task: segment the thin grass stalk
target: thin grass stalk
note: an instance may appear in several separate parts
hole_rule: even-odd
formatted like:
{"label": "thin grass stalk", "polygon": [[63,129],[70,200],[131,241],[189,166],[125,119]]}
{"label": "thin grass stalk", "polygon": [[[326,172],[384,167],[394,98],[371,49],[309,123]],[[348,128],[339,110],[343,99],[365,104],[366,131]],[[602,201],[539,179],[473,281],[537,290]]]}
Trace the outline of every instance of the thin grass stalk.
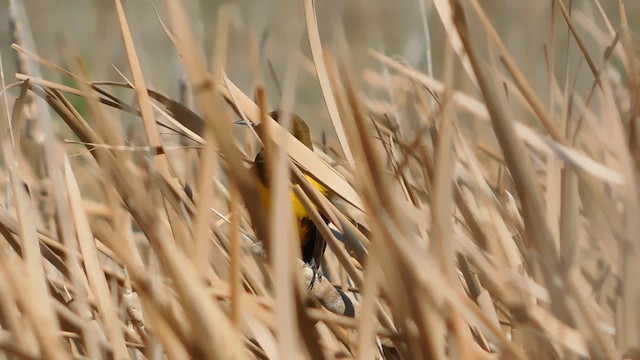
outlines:
{"label": "thin grass stalk", "polygon": [[322,48],[315,9],[315,0],[304,0],[304,10],[307,28],[308,37],[319,83],[322,91],[327,109],[339,142],[340,146],[344,153],[345,159],[352,169],[355,165],[355,161],[348,142],[346,136],[342,123],[329,78]]}
{"label": "thin grass stalk", "polygon": [[[197,189],[198,193],[197,210],[195,221],[194,238],[195,240],[194,255],[197,260],[196,264],[199,272],[204,273],[210,262],[210,209],[214,195],[211,183],[217,165],[215,129],[210,120],[205,122],[202,134],[205,142],[205,148],[201,155],[198,168]],[[224,7],[218,14],[218,22],[216,34],[216,42],[214,62],[214,75],[218,79],[226,61],[226,56],[228,37],[229,23],[225,15],[229,12]],[[210,110],[214,115],[219,112],[219,101],[214,101]],[[211,95],[215,97],[217,93],[214,88]]]}

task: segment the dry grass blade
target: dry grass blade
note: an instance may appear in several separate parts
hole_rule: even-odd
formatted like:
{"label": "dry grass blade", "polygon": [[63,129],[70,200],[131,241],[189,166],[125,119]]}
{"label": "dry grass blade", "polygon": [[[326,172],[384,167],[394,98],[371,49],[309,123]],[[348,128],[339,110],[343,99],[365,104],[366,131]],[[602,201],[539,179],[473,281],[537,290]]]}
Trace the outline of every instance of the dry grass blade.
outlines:
{"label": "dry grass blade", "polygon": [[620,185],[624,184],[624,178],[618,171],[614,170],[607,166],[597,162],[573,149],[573,148],[562,145],[548,138],[542,137],[526,126],[516,126],[516,132],[523,141],[534,149],[549,154],[553,154],[559,159],[564,161],[568,164],[573,165],[576,169],[609,183]]}
{"label": "dry grass blade", "polygon": [[597,67],[595,65],[593,60],[589,54],[584,42],[578,34],[576,30],[570,15],[569,11],[566,7],[563,0],[557,0],[557,3],[559,6],[572,34],[589,66],[589,67],[597,82],[599,82],[598,78],[599,79]]}
{"label": "dry grass blade", "polygon": [[328,76],[318,29],[317,18],[315,10],[315,0],[305,0],[304,3],[308,37],[319,82],[325,99],[325,103],[338,138],[341,147],[345,155],[345,159],[350,166],[354,168],[354,159],[342,125],[342,121],[340,117]]}
{"label": "dry grass blade", "polygon": [[468,57],[465,52],[464,47],[457,29],[453,20],[453,12],[451,6],[452,2],[445,0],[435,0],[434,4],[443,23],[448,37],[448,41],[457,55],[470,79],[475,83],[476,81],[472,67]]}
{"label": "dry grass blade", "polygon": [[97,306],[99,312],[104,322],[110,340],[114,347],[114,356],[121,358],[127,357],[127,350],[120,322],[116,315],[117,314],[116,307],[111,298],[108,284],[99,261],[98,252],[92,232],[87,218],[81,203],[81,196],[79,188],[70,165],[67,159],[65,159],[65,173],[71,209],[76,227],[80,249],[83,255],[83,261],[89,283],[91,287]]}
{"label": "dry grass blade", "polygon": [[[433,188],[434,196],[431,204],[432,208],[432,233],[434,250],[440,262],[441,270],[448,278],[450,282],[455,282],[455,251],[451,239],[453,232],[452,220],[453,208],[453,171],[455,164],[455,160],[453,156],[453,117],[447,101],[450,94],[445,92],[442,102],[445,108],[441,113],[440,123],[436,146]],[[445,81],[448,89],[453,81],[453,64],[451,57],[452,48],[447,46],[446,50],[449,56],[445,55],[447,67],[445,71]]]}
{"label": "dry grass blade", "polygon": [[[218,164],[216,153],[215,134],[214,136],[215,127],[210,121],[205,123],[202,135],[205,142],[205,147],[199,163],[199,172],[197,180],[198,201],[196,202],[197,206],[197,212],[195,220],[195,232],[194,237],[195,241],[194,254],[198,271],[204,274],[209,265],[210,257],[209,242],[210,220],[210,210],[213,200],[213,188],[211,185],[211,178],[213,178]],[[219,14],[219,21],[217,31],[216,51],[215,58],[217,72],[223,66],[226,56],[227,38],[229,24],[225,17],[225,13],[222,9]],[[212,96],[216,95],[215,89],[212,90]],[[213,108],[214,114],[217,108]],[[223,121],[227,120],[225,115]]]}
{"label": "dry grass blade", "polygon": [[26,316],[34,329],[37,338],[42,347],[43,354],[47,357],[53,359],[66,359],[59,335],[60,329],[59,322],[53,311],[51,304],[54,300],[50,296],[42,263],[35,225],[31,220],[30,214],[33,213],[33,208],[27,192],[15,171],[10,171],[10,179],[16,200],[16,207],[20,229],[20,236],[24,243],[22,250],[26,275],[31,281],[25,282],[25,287],[21,297],[21,304],[25,309]]}
{"label": "dry grass blade", "polygon": [[[130,68],[133,78],[133,84],[141,114],[141,117],[144,123],[148,142],[151,147],[161,147],[162,145],[156,126],[150,101],[141,67],[133,41],[132,37],[122,4],[121,0],[115,0],[116,8],[120,25],[125,48],[127,53]],[[165,159],[159,160],[158,158],[156,161],[161,172],[167,171]]]}

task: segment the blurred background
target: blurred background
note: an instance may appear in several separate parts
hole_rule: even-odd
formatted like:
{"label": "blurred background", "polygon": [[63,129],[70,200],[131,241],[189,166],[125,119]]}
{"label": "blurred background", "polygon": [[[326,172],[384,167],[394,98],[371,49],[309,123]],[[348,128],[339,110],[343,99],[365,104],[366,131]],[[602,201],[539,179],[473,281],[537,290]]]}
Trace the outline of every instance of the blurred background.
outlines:
{"label": "blurred background", "polygon": [[[195,32],[200,38],[202,48],[210,58],[220,6],[227,3],[233,7],[227,70],[229,76],[246,94],[252,94],[256,78],[262,78],[268,89],[272,108],[277,108],[279,93],[267,62],[271,62],[276,76],[282,83],[285,69],[290,63],[287,49],[293,49],[304,56],[297,79],[295,111],[311,122],[313,132],[330,129],[328,118],[312,65],[304,20],[303,1],[206,1],[184,0],[184,4],[189,10]],[[391,56],[399,57],[422,72],[428,73],[427,40],[431,42],[431,57],[434,76],[441,79],[445,31],[432,1],[410,0],[396,1],[354,1],[324,0],[316,3],[319,28],[324,49],[337,53],[343,36],[348,44],[352,63],[357,70],[369,68],[380,71],[381,65],[369,56],[367,50],[371,48]],[[38,54],[59,64],[63,63],[61,49],[67,47],[79,54],[88,63],[94,79],[121,80],[112,66],[129,73],[113,1],[29,0],[25,4],[34,34]],[[521,1],[491,0],[481,3],[500,35],[539,94],[543,94],[548,88],[543,44],[550,44],[552,1]],[[148,85],[177,99],[182,71],[175,49],[163,31],[150,1],[125,1],[124,5]],[[600,62],[606,45],[595,43],[593,34],[604,34],[606,27],[593,1],[566,1],[594,59]],[[577,65],[580,57],[575,41],[565,37],[556,39],[555,60],[563,66],[556,66],[556,77],[562,80],[566,53],[580,83],[582,76],[587,90],[593,78],[585,64]],[[11,81],[15,68],[15,52],[10,48],[11,40],[8,19],[9,0],[0,1],[0,50],[7,79]],[[634,34],[640,30],[640,2],[628,1],[625,5]],[[615,31],[620,18],[616,1],[601,1]],[[163,1],[156,1],[155,5],[162,20],[170,27],[170,20]],[[561,34],[566,34],[566,24],[557,10],[554,24]],[[251,58],[259,58],[261,75],[256,74]],[[474,16],[470,16],[471,26],[479,26]],[[460,87],[464,89],[464,76],[459,76]],[[425,26],[429,28],[430,40],[425,38]]]}

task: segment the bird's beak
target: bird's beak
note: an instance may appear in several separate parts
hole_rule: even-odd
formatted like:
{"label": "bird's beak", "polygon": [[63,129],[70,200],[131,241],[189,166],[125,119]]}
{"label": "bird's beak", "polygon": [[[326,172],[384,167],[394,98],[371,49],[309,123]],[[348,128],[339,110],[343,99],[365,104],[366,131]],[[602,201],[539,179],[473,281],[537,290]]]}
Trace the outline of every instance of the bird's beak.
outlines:
{"label": "bird's beak", "polygon": [[252,127],[255,127],[255,124],[251,121],[249,119],[243,120],[245,119],[242,119],[235,121],[234,124],[239,125],[244,125]]}

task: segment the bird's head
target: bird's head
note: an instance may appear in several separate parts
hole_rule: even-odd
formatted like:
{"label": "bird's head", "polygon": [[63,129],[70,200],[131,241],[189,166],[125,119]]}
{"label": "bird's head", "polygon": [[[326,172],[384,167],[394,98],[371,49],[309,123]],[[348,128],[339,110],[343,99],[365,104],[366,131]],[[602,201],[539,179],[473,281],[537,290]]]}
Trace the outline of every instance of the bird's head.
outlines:
{"label": "bird's head", "polygon": [[[302,118],[295,114],[291,114],[291,118],[292,122],[291,127],[291,131],[292,135],[306,146],[311,150],[313,150],[313,144],[311,139],[310,130],[306,122]],[[280,111],[275,110],[269,113],[269,114],[276,122],[280,123]]]}
{"label": "bird's head", "polygon": [[[313,150],[313,144],[311,139],[310,130],[307,124],[302,118],[295,114],[291,114],[291,118],[292,122],[291,127],[291,134],[297,139],[311,150]],[[280,123],[280,119],[281,111],[275,110],[271,112],[270,111],[269,116],[273,118],[276,122]],[[258,128],[260,125],[256,125],[250,121],[240,120],[235,122],[237,124],[242,124]]]}

